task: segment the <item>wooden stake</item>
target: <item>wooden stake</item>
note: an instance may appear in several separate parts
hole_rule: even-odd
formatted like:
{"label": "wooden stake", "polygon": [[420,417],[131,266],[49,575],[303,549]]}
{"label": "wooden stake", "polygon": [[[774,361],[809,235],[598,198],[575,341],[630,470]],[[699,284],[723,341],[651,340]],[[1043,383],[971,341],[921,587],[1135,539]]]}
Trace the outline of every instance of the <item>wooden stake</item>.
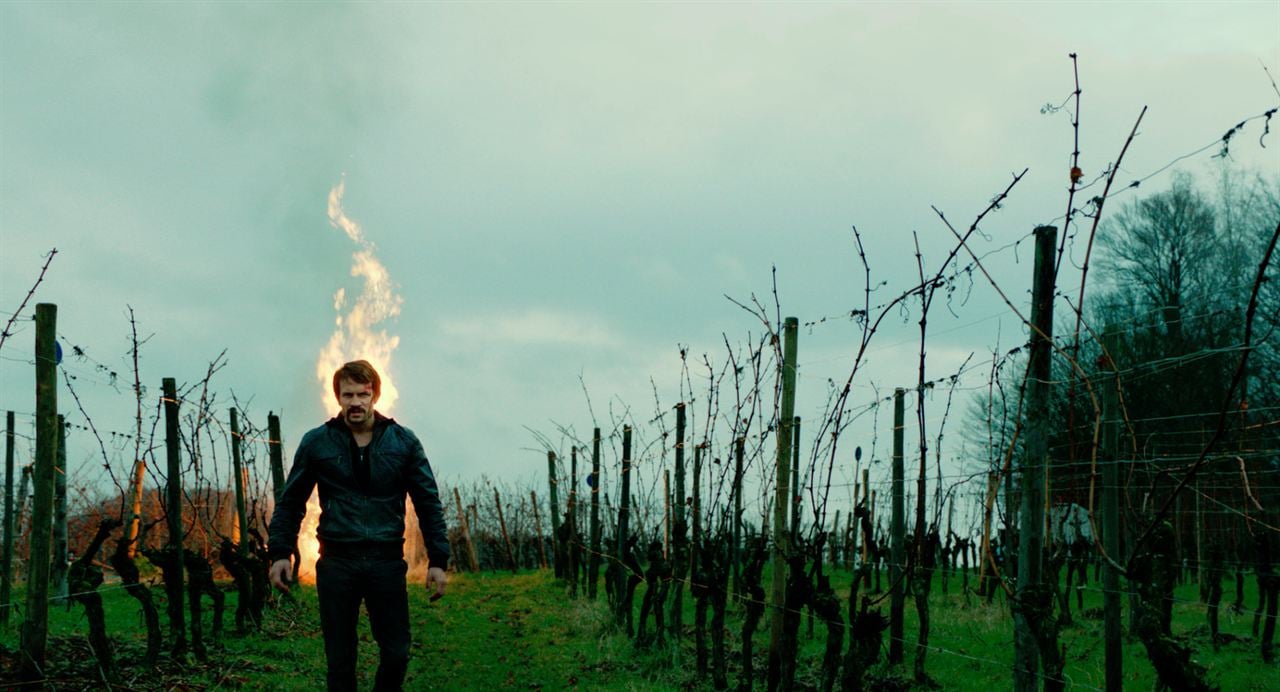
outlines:
{"label": "wooden stake", "polygon": [[17,507],[15,515],[14,524],[15,535],[20,536],[24,534],[24,520],[27,510],[26,505],[27,501],[30,496],[28,489],[31,484],[34,468],[34,463],[28,463],[22,467],[19,484],[17,500]]}
{"label": "wooden stake", "polygon": [[829,560],[833,568],[838,567],[842,540],[844,536],[840,530],[841,509],[837,509],[835,515],[832,532],[829,538]]}
{"label": "wooden stake", "polygon": [[790,551],[788,520],[792,503],[789,463],[792,454],[796,376],[798,321],[796,317],[788,317],[784,319],[783,338],[783,360],[781,364],[782,391],[775,464],[776,480],[773,526],[774,549],[772,559],[770,604],[771,610],[771,628],[768,677],[771,689],[775,688],[782,675],[782,658],[786,644],[783,611],[785,604],[787,562]]}
{"label": "wooden stake", "polygon": [[[540,569],[547,569],[547,562],[545,550],[545,540],[541,530],[540,518],[537,506],[536,495],[536,491],[531,491],[530,496],[531,503],[532,503],[540,562]],[[557,540],[553,534],[552,541]]]}
{"label": "wooden stake", "polygon": [[500,524],[501,533],[503,538],[510,568],[514,575],[517,571],[517,567],[515,557],[502,510],[502,506],[498,489],[494,488],[495,503]]}
{"label": "wooden stake", "polygon": [[[869,480],[869,469],[862,469],[862,486],[863,502],[866,504],[871,524],[874,525],[874,504],[871,499],[871,494]],[[868,549],[873,536],[867,535],[863,535],[860,544],[860,554],[861,564],[866,564],[868,560]],[[870,588],[870,575],[868,571],[864,580],[864,588]]]}
{"label": "wooden stake", "polygon": [[677,644],[673,648],[677,662],[679,658],[680,648],[678,644],[682,633],[683,601],[683,581],[689,572],[687,560],[688,550],[685,504],[686,500],[684,445],[685,447],[686,405],[682,402],[676,405],[676,437],[674,454],[675,468],[675,489],[673,507],[673,554],[672,571],[673,579],[672,588],[674,592],[672,596],[668,621],[670,638]]}
{"label": "wooden stake", "polygon": [[669,469],[663,469],[663,490],[664,504],[663,527],[663,556],[664,560],[669,559],[671,538],[671,521],[672,507],[671,498],[670,475]]}
{"label": "wooden stake", "polygon": [[1035,228],[1036,249],[1032,293],[1030,352],[1026,387],[1027,419],[1023,450],[1025,455],[1021,462],[1022,495],[1020,509],[1018,576],[1014,611],[1014,688],[1016,692],[1028,692],[1039,689],[1040,656],[1026,610],[1034,605],[1029,601],[1041,590],[1044,552],[1044,485],[1048,462],[1048,436],[1050,409],[1051,345],[1054,284],[1054,251],[1057,228],[1049,226]]}
{"label": "wooden stake", "polygon": [[736,594],[740,592],[742,532],[742,520],[743,514],[742,493],[743,468],[745,449],[745,438],[739,436],[735,441],[735,453],[733,485],[733,513],[731,531],[731,549],[730,553],[732,586],[731,592]]}
{"label": "wooden stake", "polygon": [[36,305],[36,451],[34,463],[34,495],[26,587],[27,602],[21,637],[21,678],[28,681],[43,680],[47,646],[51,525],[53,505],[55,461],[58,442],[56,348],[55,342],[57,309],[54,304]]}
{"label": "wooden stake", "polygon": [[236,505],[237,531],[237,547],[242,554],[248,550],[247,532],[247,517],[244,482],[244,473],[242,460],[241,447],[242,436],[239,427],[237,409],[233,406],[230,410],[231,444],[232,452],[234,493]]}
{"label": "wooden stake", "polygon": [[590,554],[588,562],[588,597],[592,600],[596,599],[598,570],[600,563],[602,543],[601,531],[599,494],[601,485],[600,466],[600,453],[601,433],[600,428],[596,427],[593,432],[592,455],[592,472],[590,522]]}
{"label": "wooden stake", "polygon": [[692,494],[691,517],[692,528],[689,561],[691,569],[691,576],[695,576],[698,572],[702,537],[702,527],[700,485],[702,470],[703,445],[699,445],[694,448],[694,460],[692,482]]}
{"label": "wooden stake", "polygon": [[184,605],[182,492],[179,429],[179,405],[174,378],[163,378],[162,383],[166,430],[167,488],[165,509],[169,535],[169,549],[173,551],[173,569],[165,574],[165,582],[174,658],[183,659],[186,649]]}
{"label": "wooden stake", "polygon": [[131,499],[130,508],[131,512],[129,521],[128,534],[130,542],[127,550],[130,560],[135,557],[139,548],[137,544],[142,515],[142,508],[143,488],[146,465],[144,459],[137,459],[134,463],[131,481]]}
{"label": "wooden stake", "polygon": [[578,586],[580,567],[578,563],[578,559],[581,553],[578,537],[577,478],[577,453],[578,449],[575,443],[571,448],[571,470],[570,477],[571,481],[567,503],[568,531],[568,539],[565,546],[567,553],[566,559],[567,575],[570,585],[570,597],[575,599],[578,595]]}
{"label": "wooden stake", "polygon": [[792,508],[790,521],[792,541],[794,542],[799,536],[800,514],[802,491],[800,477],[800,450],[801,416],[793,416],[792,440],[791,507]]}
{"label": "wooden stake", "polygon": [[[1118,367],[1114,360],[1118,349],[1117,328],[1109,325],[1103,336],[1105,351],[1110,357],[1104,367],[1103,377],[1099,379],[1101,391],[1103,424],[1102,433],[1102,503],[1102,537],[1105,551],[1112,561],[1120,561],[1121,540],[1120,507],[1121,486],[1119,464],[1119,411],[1117,403]],[[1121,608],[1120,573],[1110,561],[1103,564],[1104,661],[1105,689],[1109,692],[1120,692],[1123,688],[1123,658]]]}
{"label": "wooden stake", "polygon": [[7,411],[6,418],[5,449],[5,474],[3,512],[3,543],[0,554],[0,627],[7,627],[9,620],[9,613],[12,609],[11,600],[11,589],[14,534],[13,487],[14,475],[14,411]]}
{"label": "wooden stake", "polygon": [[[870,513],[872,522],[871,537],[877,541],[883,541],[883,536],[881,530],[881,526],[877,514],[877,510],[878,490],[871,490],[871,496]],[[872,555],[871,558],[876,564],[874,565],[875,579],[875,592],[879,593],[881,582],[880,572],[881,574],[880,560],[878,556]],[[863,585],[870,589],[871,575],[869,571]],[[866,542],[870,543],[870,539]]]}
{"label": "wooden stake", "polygon": [[615,557],[618,567],[616,571],[618,580],[615,586],[615,592],[617,609],[616,616],[620,624],[627,622],[627,611],[631,606],[631,601],[625,597],[630,570],[626,566],[626,548],[629,535],[630,488],[632,429],[629,425],[623,427],[623,450],[620,500],[618,513]]}
{"label": "wooden stake", "polygon": [[558,482],[556,468],[556,454],[552,451],[547,452],[550,511],[550,521],[554,551],[554,568],[556,577],[563,577],[564,565],[564,547],[560,538],[560,530],[558,492]]}
{"label": "wooden stake", "polygon": [[905,389],[897,388],[894,393],[894,416],[891,497],[891,518],[890,531],[891,563],[889,567],[889,579],[891,590],[889,661],[891,665],[902,664],[904,653],[904,608],[905,588],[903,576],[906,557],[904,541],[905,527],[904,484],[904,405]]}
{"label": "wooden stake", "polygon": [[273,494],[277,502],[285,484],[285,477],[283,469],[283,450],[279,416],[269,412],[268,417],[268,446],[273,485]]}
{"label": "wooden stake", "polygon": [[68,594],[67,574],[68,570],[67,500],[66,469],[66,441],[67,429],[64,416],[58,415],[58,441],[54,479],[54,506],[52,562],[51,567],[51,582],[52,598],[66,602]]}
{"label": "wooden stake", "polygon": [[460,494],[456,487],[453,490],[459,518],[459,524],[468,553],[469,565],[472,572],[479,572],[478,561],[472,540],[468,521],[460,498]]}

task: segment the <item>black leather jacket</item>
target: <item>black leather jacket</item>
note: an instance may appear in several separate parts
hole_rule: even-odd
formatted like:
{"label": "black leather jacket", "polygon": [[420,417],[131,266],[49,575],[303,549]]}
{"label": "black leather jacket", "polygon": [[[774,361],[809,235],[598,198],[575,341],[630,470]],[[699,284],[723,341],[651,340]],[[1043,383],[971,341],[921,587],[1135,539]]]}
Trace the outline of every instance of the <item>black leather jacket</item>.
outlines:
{"label": "black leather jacket", "polygon": [[431,566],[446,568],[450,554],[443,511],[436,482],[421,442],[410,430],[377,413],[370,447],[367,474],[360,473],[354,460],[359,459],[359,449],[347,425],[338,416],[305,434],[298,448],[286,483],[274,510],[269,529],[269,556],[272,561],[289,557],[295,549],[298,532],[313,488],[318,487],[321,511],[317,533],[322,546],[334,544],[403,544],[405,530],[406,492],[413,502]]}

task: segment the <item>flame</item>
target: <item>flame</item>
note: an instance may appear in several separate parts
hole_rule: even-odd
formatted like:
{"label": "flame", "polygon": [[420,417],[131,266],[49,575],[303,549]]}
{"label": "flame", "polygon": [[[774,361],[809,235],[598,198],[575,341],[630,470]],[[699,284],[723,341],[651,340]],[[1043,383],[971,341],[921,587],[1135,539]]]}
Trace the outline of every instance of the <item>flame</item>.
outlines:
{"label": "flame", "polygon": [[[399,343],[399,338],[378,327],[381,323],[399,315],[403,299],[398,293],[387,269],[375,256],[375,245],[367,239],[361,226],[345,214],[342,205],[346,179],[342,179],[330,192],[328,198],[328,217],[333,227],[344,232],[357,247],[353,254],[350,275],[363,279],[362,289],[354,303],[349,305],[345,288],[339,288],[334,295],[335,330],[316,360],[316,375],[321,387],[321,399],[325,407],[333,406],[332,377],[334,372],[346,362],[361,359],[368,360],[381,375],[381,393],[375,409],[388,415],[399,396],[389,373],[392,355]],[[319,554],[319,546],[316,534],[320,511],[317,493],[312,493],[299,535],[298,546],[301,557],[298,579],[305,584],[314,584],[314,566]]]}
{"label": "flame", "polygon": [[363,278],[363,290],[344,316],[343,311],[347,306],[346,290],[340,287],[334,295],[335,331],[317,359],[317,377],[321,386],[322,400],[328,405],[332,400],[332,373],[344,363],[356,359],[368,360],[382,376],[381,393],[376,409],[389,413],[398,398],[398,392],[389,376],[391,357],[399,343],[399,337],[375,328],[381,323],[398,315],[404,299],[395,292],[395,287],[385,266],[375,257],[375,245],[366,238],[362,228],[345,214],[341,204],[346,185],[344,179],[331,190],[328,199],[328,214],[331,225],[345,233],[358,247],[352,257],[351,276]]}

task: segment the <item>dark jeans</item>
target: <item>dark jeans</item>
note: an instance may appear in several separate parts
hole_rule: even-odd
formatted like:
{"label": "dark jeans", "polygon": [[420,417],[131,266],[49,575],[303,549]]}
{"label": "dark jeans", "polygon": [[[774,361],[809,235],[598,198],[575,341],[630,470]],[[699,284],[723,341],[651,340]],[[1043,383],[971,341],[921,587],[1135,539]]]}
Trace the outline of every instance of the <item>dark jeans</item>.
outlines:
{"label": "dark jeans", "polygon": [[380,663],[376,673],[375,691],[401,690],[407,668],[410,648],[410,632],[406,583],[407,564],[404,560],[372,557],[343,557],[323,556],[316,564],[316,582],[328,669],[327,680],[329,690],[356,691],[357,629],[361,601],[366,604],[373,636],[380,648]]}

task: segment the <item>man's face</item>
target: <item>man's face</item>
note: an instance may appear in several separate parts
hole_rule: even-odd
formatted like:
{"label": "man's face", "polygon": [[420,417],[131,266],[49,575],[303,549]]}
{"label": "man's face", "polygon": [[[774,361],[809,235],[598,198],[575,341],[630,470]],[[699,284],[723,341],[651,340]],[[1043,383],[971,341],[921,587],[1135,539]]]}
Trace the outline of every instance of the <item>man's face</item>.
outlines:
{"label": "man's face", "polygon": [[339,383],[338,398],[343,419],[351,428],[365,428],[373,421],[373,406],[376,401],[371,383],[359,383],[343,378]]}

